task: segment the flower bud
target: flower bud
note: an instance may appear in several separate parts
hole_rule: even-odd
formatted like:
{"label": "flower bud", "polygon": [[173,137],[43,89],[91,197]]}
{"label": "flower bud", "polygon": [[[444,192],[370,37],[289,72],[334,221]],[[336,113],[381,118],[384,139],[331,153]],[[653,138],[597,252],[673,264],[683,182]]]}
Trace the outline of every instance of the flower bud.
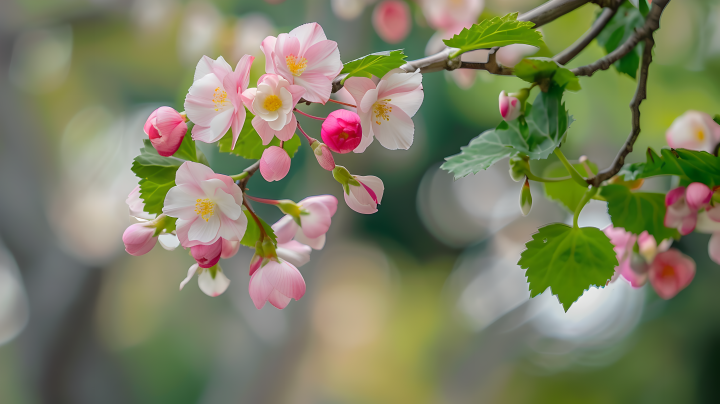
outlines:
{"label": "flower bud", "polygon": [[378,34],[385,42],[393,44],[398,43],[405,39],[409,32],[411,27],[410,8],[404,1],[394,0],[387,0],[378,4],[373,11],[372,20],[373,26]]}
{"label": "flower bud", "polygon": [[720,125],[714,121],[712,117],[705,113],[691,110],[676,118],[666,133],[666,139],[669,146],[673,148],[682,148],[713,153],[720,139]]}
{"label": "flower bud", "polygon": [[153,145],[159,154],[166,157],[171,156],[178,150],[187,131],[187,126],[185,122],[185,117],[172,108],[164,106],[157,109],[150,115],[144,126],[144,130]]}
{"label": "flower bud", "polygon": [[690,208],[695,210],[702,209],[708,206],[712,197],[713,192],[706,184],[695,182],[688,185],[686,191],[686,198],[687,204]]}
{"label": "flower bud", "polygon": [[506,121],[511,121],[516,119],[520,116],[522,112],[521,103],[519,99],[515,97],[508,96],[503,89],[500,94],[499,99],[499,108],[502,118]]}
{"label": "flower bud", "polygon": [[256,254],[254,254],[251,260],[249,267],[249,275],[252,276],[261,266],[263,259],[262,254],[258,255],[258,253],[256,250]]}
{"label": "flower bud", "polygon": [[220,258],[222,251],[222,239],[218,239],[215,243],[208,245],[199,245],[191,247],[191,253],[193,257],[201,268],[210,268],[217,264]]}
{"label": "flower bud", "polygon": [[282,179],[288,174],[291,163],[291,159],[285,150],[277,146],[270,146],[269,148],[265,149],[260,160],[260,167],[259,167],[261,174],[265,180],[269,182],[274,181],[278,181]]}
{"label": "flower bud", "polygon": [[356,186],[360,186],[360,184],[344,166],[337,165],[332,171],[334,179],[342,185],[347,195],[349,192],[349,186],[352,185]]}
{"label": "flower bud", "polygon": [[323,141],[332,151],[343,154],[353,151],[362,142],[362,129],[359,115],[357,113],[342,109],[332,111],[322,124],[321,135]]}
{"label": "flower bud", "polygon": [[331,151],[329,147],[323,143],[318,142],[314,142],[311,146],[313,148],[314,154],[320,166],[326,170],[331,171],[335,168],[335,164],[333,156]]}
{"label": "flower bud", "polygon": [[529,157],[525,155],[517,155],[509,158],[510,171],[510,175],[512,179],[516,182],[523,180],[530,168],[529,165]]}
{"label": "flower bud", "polygon": [[122,238],[127,252],[132,255],[137,256],[143,255],[150,251],[155,245],[158,239],[155,236],[156,229],[154,223],[137,223],[128,227],[123,234]]}
{"label": "flower bud", "polygon": [[520,200],[520,206],[523,216],[527,216],[531,210],[532,204],[532,197],[530,189],[529,182],[527,178],[525,178],[525,181],[521,189]]}
{"label": "flower bud", "polygon": [[222,238],[222,251],[220,257],[226,259],[233,257],[238,252],[240,245],[240,241],[232,241]]}

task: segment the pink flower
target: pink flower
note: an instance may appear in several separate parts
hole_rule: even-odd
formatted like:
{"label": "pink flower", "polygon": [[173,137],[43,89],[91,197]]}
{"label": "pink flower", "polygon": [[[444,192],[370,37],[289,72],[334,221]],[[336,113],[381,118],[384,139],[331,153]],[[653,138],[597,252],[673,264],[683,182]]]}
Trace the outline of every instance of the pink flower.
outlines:
{"label": "pink flower", "polygon": [[377,205],[380,204],[384,191],[384,184],[380,178],[373,176],[352,176],[361,186],[349,185],[349,193],[345,192],[343,194],[347,205],[356,212],[364,214],[371,214],[377,212]]}
{"label": "pink flower", "polygon": [[291,160],[287,152],[283,149],[277,146],[270,146],[269,148],[265,149],[260,160],[260,171],[264,179],[269,182],[274,181],[278,181],[284,178],[288,174],[291,164]]}
{"label": "pink flower", "polygon": [[190,88],[185,100],[185,108],[188,118],[195,123],[192,132],[193,139],[208,143],[212,143],[221,139],[231,127],[233,139],[232,145],[234,148],[244,123],[246,115],[240,95],[248,88],[250,69],[254,56],[244,55],[238,63],[234,72],[221,56],[215,61],[206,56],[201,59],[196,68],[193,84]]}
{"label": "pink flower", "polygon": [[289,262],[295,266],[300,267],[309,262],[312,249],[311,247],[303,244],[295,240],[293,240],[283,243],[278,243],[276,250],[277,257]]}
{"label": "pink flower", "polygon": [[233,257],[238,252],[240,245],[240,241],[233,241],[227,240],[223,238],[222,241],[222,247],[221,258],[226,259]]}
{"label": "pink flower", "polygon": [[261,48],[266,58],[266,73],[280,75],[290,83],[304,87],[306,91],[303,98],[312,102],[325,103],[329,99],[332,88],[332,82],[343,68],[336,42],[328,40],[319,24],[315,23],[308,23],[295,28],[288,34],[281,34],[277,37],[269,36],[262,42]]}
{"label": "pink flower", "polygon": [[286,261],[281,261],[269,260],[265,265],[258,269],[252,274],[249,285],[249,294],[255,305],[260,310],[268,300],[273,306],[279,309],[285,308],[291,299],[299,300],[305,293],[306,287],[305,282],[301,274],[294,265]]}
{"label": "pink flower", "polygon": [[423,13],[430,26],[436,30],[455,31],[457,26],[464,27],[469,27],[476,23],[483,9],[484,4],[484,0],[422,0],[421,2]]}
{"label": "pink flower", "polygon": [[201,268],[210,268],[217,264],[221,256],[223,244],[223,239],[218,239],[215,243],[208,245],[197,245],[191,247],[191,254]]}
{"label": "pink flower", "polygon": [[179,288],[181,291],[184,287],[192,278],[196,273],[198,276],[198,285],[202,292],[211,297],[217,297],[226,291],[230,283],[230,281],[225,275],[220,267],[210,268],[206,269],[201,267],[196,263],[189,268],[186,278],[181,282]]}
{"label": "pink flower", "polygon": [[665,202],[667,208],[664,221],[664,225],[669,228],[676,228],[682,235],[686,235],[693,231],[696,225],[697,219],[697,210],[690,207],[686,200],[685,191],[685,187],[678,187],[668,192]]}
{"label": "pink flower", "polygon": [[324,143],[333,151],[339,153],[348,153],[357,148],[362,140],[362,129],[360,116],[353,112],[342,109],[331,112],[322,124],[321,131],[321,136]]}
{"label": "pink flower", "polygon": [[673,249],[658,254],[650,266],[649,275],[649,279],[652,286],[660,297],[667,300],[673,297],[680,291],[689,285],[694,277],[696,269],[695,262],[689,257],[674,249]]}
{"label": "pink flower", "polygon": [[[145,206],[143,201],[140,196],[140,188],[138,184],[130,193],[126,201],[129,207],[129,215],[150,227],[156,228],[156,223],[147,223],[150,221],[154,221],[157,217],[157,215],[148,213],[144,211]],[[166,233],[164,231],[156,237],[157,240],[165,250],[171,251],[178,247],[180,243],[176,235],[172,233]]]}
{"label": "pink flower", "polygon": [[165,198],[163,212],[169,216],[178,218],[176,225],[176,231],[183,247],[188,247],[213,244],[221,237],[231,241],[241,241],[247,226],[247,219],[241,209],[243,197],[242,192],[230,177],[214,173],[210,168],[202,164],[191,162],[186,162],[181,165],[176,174],[176,186],[170,189]]}
{"label": "pink flower", "polygon": [[666,133],[666,139],[670,147],[675,148],[682,148],[713,153],[720,139],[720,125],[713,121],[712,117],[705,113],[691,110],[676,118]]}
{"label": "pink flower", "polygon": [[330,149],[326,144],[315,141],[311,146],[313,148],[313,152],[319,164],[322,168],[326,170],[331,171],[336,167],[335,163],[334,158]]}
{"label": "pink flower", "polygon": [[[619,265],[616,268],[616,272],[610,282],[614,282],[621,274],[634,288],[638,288],[644,285],[647,281],[648,277],[649,265],[654,259],[658,252],[666,251],[670,246],[672,240],[664,240],[658,245],[655,239],[645,231],[638,236],[628,232],[621,228],[616,228],[609,226],[603,230],[613,243]],[[634,253],[633,249],[636,242],[638,245],[639,254]]]}
{"label": "pink flower", "polygon": [[363,131],[363,139],[354,151],[358,153],[363,152],[372,142],[374,136],[386,149],[407,149],[413,144],[414,124],[411,118],[418,110],[423,100],[422,77],[421,73],[407,73],[401,69],[394,69],[387,73],[376,86],[371,79],[360,77],[352,77],[346,80],[345,86],[356,101]]}
{"label": "pink flower", "polygon": [[174,109],[169,107],[163,106],[152,112],[144,126],[144,131],[159,154],[166,157],[171,156],[178,150],[187,131],[187,127],[184,117]]}
{"label": "pink flower", "polygon": [[496,53],[496,60],[503,66],[512,68],[524,58],[537,52],[539,48],[531,45],[521,44],[512,44],[500,48]]}
{"label": "pink flower", "polygon": [[378,34],[385,42],[393,44],[398,43],[405,39],[410,31],[411,25],[410,10],[408,6],[404,1],[394,0],[387,0],[378,4],[375,8],[372,17],[373,26]]}
{"label": "pink flower", "polygon": [[695,182],[688,185],[685,195],[688,207],[694,210],[703,209],[709,206],[710,201],[713,193],[711,189],[706,185],[698,182]]}
{"label": "pink flower", "polygon": [[286,215],[272,226],[277,238],[278,245],[289,243],[293,238],[301,243],[311,247],[317,250],[322,249],[325,243],[325,235],[331,224],[331,219],[337,209],[338,200],[333,196],[329,195],[322,195],[305,198],[298,203],[300,210],[299,218],[300,226],[291,215]]}
{"label": "pink flower", "polygon": [[521,104],[519,100],[515,97],[511,97],[506,94],[504,90],[500,92],[499,101],[499,107],[501,115],[504,120],[509,122],[518,118],[522,114],[521,108]]}
{"label": "pink flower", "polygon": [[248,89],[242,95],[242,100],[245,105],[255,116],[252,121],[253,126],[260,136],[264,145],[269,144],[276,135],[280,141],[290,140],[294,134],[297,122],[292,110],[305,92],[302,86],[293,85],[282,77],[274,74],[265,74],[259,79],[257,88]]}
{"label": "pink flower", "polygon": [[152,224],[144,223],[137,223],[128,227],[123,234],[122,238],[127,252],[132,255],[137,256],[143,255],[150,251],[155,245],[157,241],[157,237],[153,237],[156,229]]}

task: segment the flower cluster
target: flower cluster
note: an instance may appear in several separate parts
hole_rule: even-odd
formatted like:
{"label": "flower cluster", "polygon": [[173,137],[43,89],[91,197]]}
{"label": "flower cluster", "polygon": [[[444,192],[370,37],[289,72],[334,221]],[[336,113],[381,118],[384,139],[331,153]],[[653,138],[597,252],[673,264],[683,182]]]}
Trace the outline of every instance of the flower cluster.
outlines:
{"label": "flower cluster", "polygon": [[[266,181],[281,181],[289,173],[293,153],[284,146],[293,139],[297,129],[305,138],[320,166],[331,173],[341,185],[346,205],[360,214],[376,213],[384,192],[384,183],[375,176],[352,175],[345,167],[335,164],[333,153],[363,153],[375,138],[387,149],[407,149],[413,144],[414,126],[412,119],[423,101],[421,73],[389,68],[381,78],[350,77],[344,84],[357,105],[348,104],[353,110],[337,109],[324,119],[299,111],[298,104],[338,102],[330,99],[334,81],[343,68],[337,43],[328,39],[319,24],[309,23],[277,36],[268,36],[258,45],[265,57],[265,73],[257,79],[255,87],[249,88],[254,56],[244,55],[233,68],[221,57],[213,59],[204,55],[196,66],[193,82],[185,99],[184,113],[162,106],[150,115],[144,129],[154,150],[147,145],[132,168],[143,179],[127,198],[130,214],[139,222],[128,227],[123,237],[127,253],[139,256],[150,251],[158,240],[166,249],[187,248],[195,261],[180,284],[180,290],[197,274],[199,288],[209,296],[218,296],[228,288],[230,280],[219,265],[220,260],[234,257],[242,244],[255,249],[249,270],[249,294],[258,310],[268,302],[281,309],[304,295],[306,284],[298,268],[309,262],[311,251],[322,249],[334,215],[338,209],[338,199],[332,195],[311,196],[297,203],[290,200],[270,200],[248,195],[246,183],[257,170]],[[256,163],[232,176],[215,173],[193,141],[208,143],[227,142],[232,150],[244,156],[259,150]],[[251,202],[274,205],[286,215],[270,227],[252,209]],[[301,127],[296,114],[323,121],[319,141],[309,136]],[[408,9],[404,3],[390,1],[377,19],[392,21]],[[174,169],[174,177],[167,178],[168,170]],[[398,37],[398,29],[387,35]]]}

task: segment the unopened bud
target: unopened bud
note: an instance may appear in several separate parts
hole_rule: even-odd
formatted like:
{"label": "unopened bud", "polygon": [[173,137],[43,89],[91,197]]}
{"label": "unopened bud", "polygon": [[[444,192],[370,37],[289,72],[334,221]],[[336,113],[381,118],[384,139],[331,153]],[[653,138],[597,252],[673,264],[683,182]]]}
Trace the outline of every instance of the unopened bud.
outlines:
{"label": "unopened bud", "polygon": [[331,151],[329,147],[323,143],[316,142],[311,145],[312,149],[313,147],[314,154],[320,166],[326,170],[331,171],[335,168],[335,164],[333,156]]}
{"label": "unopened bud", "polygon": [[641,275],[646,274],[649,270],[649,265],[643,256],[633,251],[630,258],[630,267],[636,274]]}
{"label": "unopened bud", "polygon": [[532,204],[532,197],[530,189],[529,180],[525,177],[525,181],[522,186],[520,196],[520,206],[523,216],[527,216],[531,210]]}
{"label": "unopened bud", "polygon": [[510,171],[510,175],[512,179],[516,182],[523,180],[526,176],[527,172],[529,172],[529,157],[524,155],[517,155],[509,158]]}

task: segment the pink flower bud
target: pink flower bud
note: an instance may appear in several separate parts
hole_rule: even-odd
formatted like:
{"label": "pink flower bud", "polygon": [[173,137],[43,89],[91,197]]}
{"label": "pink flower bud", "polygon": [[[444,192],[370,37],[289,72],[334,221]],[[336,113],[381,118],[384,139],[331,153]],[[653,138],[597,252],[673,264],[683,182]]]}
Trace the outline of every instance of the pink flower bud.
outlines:
{"label": "pink flower bud", "polygon": [[691,258],[686,256],[675,249],[671,249],[657,254],[650,266],[649,273],[649,279],[652,286],[660,297],[667,300],[673,297],[680,291],[689,285],[694,277],[696,270],[696,264]]}
{"label": "pink flower bud", "polygon": [[322,124],[321,135],[323,141],[332,151],[343,154],[351,152],[359,145],[362,140],[362,132],[361,121],[359,115],[348,110],[340,109],[332,112]]}
{"label": "pink flower bud", "polygon": [[361,186],[349,185],[349,193],[343,193],[347,205],[356,212],[364,214],[372,214],[378,211],[377,206],[381,202],[384,191],[384,184],[380,178],[373,176],[352,176]]}
{"label": "pink flower bud", "polygon": [[667,208],[664,220],[664,225],[669,228],[676,228],[683,235],[687,235],[693,231],[697,222],[697,209],[692,209],[688,204],[686,198],[686,187],[679,187],[667,192],[665,203]]}
{"label": "pink flower bud", "polygon": [[387,0],[380,3],[375,7],[372,18],[373,26],[378,34],[385,42],[393,44],[398,43],[405,39],[410,31],[411,25],[410,10],[406,2],[395,0]]}
{"label": "pink flower bud", "polygon": [[713,153],[720,139],[720,125],[713,121],[712,117],[706,113],[691,110],[676,118],[666,133],[666,139],[670,147],[675,148],[682,148]]}
{"label": "pink flower bud", "polygon": [[509,122],[518,118],[521,114],[521,107],[520,102],[517,98],[508,96],[505,91],[501,91],[499,98],[499,108],[501,115],[504,120]]}
{"label": "pink flower bud", "polygon": [[335,168],[335,164],[333,156],[331,151],[329,147],[323,143],[318,143],[318,145],[314,147],[314,154],[320,166],[326,170],[331,171]]}
{"label": "pink flower bud", "polygon": [[157,237],[154,237],[155,227],[146,223],[137,223],[128,227],[123,234],[122,238],[127,252],[132,255],[137,256],[143,255],[150,251],[155,245],[157,241]]}
{"label": "pink flower bud", "polygon": [[249,275],[251,276],[261,267],[263,259],[265,259],[261,256],[256,254],[254,254],[251,260],[249,267]]}
{"label": "pink flower bud", "polygon": [[150,115],[144,126],[144,130],[160,156],[172,156],[178,149],[187,131],[187,126],[182,115],[172,108],[163,106],[157,109]]}
{"label": "pink flower bud", "polygon": [[220,258],[222,251],[222,238],[209,245],[197,245],[191,247],[191,253],[193,257],[201,268],[209,268],[217,264]]}
{"label": "pink flower bud", "polygon": [[688,185],[686,192],[686,198],[688,206],[692,209],[696,210],[704,208],[708,206],[712,197],[712,191],[709,187],[701,183],[695,182]]}
{"label": "pink flower bud", "polygon": [[222,242],[222,249],[221,258],[226,259],[233,257],[238,252],[240,245],[240,241],[231,241],[221,238]]}
{"label": "pink flower bud", "polygon": [[305,282],[301,274],[294,265],[286,261],[281,261],[269,260],[266,265],[256,270],[251,277],[249,285],[249,294],[256,307],[261,310],[267,300],[274,306],[279,309],[285,308],[291,299],[299,300],[304,295],[306,288]]}
{"label": "pink flower bud", "polygon": [[278,181],[284,178],[288,174],[291,163],[291,159],[285,150],[277,146],[270,146],[269,148],[265,149],[260,160],[260,171],[264,179],[269,182],[274,181]]}

